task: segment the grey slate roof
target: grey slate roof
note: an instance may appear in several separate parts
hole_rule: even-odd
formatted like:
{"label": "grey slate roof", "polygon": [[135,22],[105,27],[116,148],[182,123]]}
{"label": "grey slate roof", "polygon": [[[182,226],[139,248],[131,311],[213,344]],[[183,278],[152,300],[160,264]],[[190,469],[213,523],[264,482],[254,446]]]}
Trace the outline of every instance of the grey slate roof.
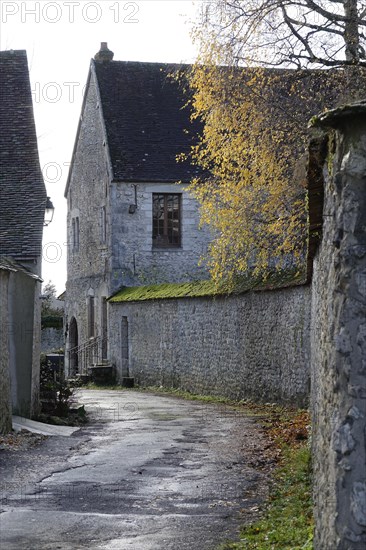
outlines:
{"label": "grey slate roof", "polygon": [[26,259],[30,260],[35,258],[41,253],[43,225],[46,197],[46,192],[39,162],[36,134],[26,52],[22,50],[16,51],[9,51],[0,52],[0,210],[0,253],[18,259]]}
{"label": "grey slate roof", "polygon": [[188,99],[179,84],[167,76],[178,69],[183,69],[188,66],[158,63],[115,61],[100,63],[92,60],[92,66],[97,78],[114,179],[124,181],[171,182],[182,181],[189,182],[198,172],[198,168],[187,162],[176,162],[177,154],[188,152],[195,140],[195,136],[202,128],[199,122],[192,124],[190,120],[190,112],[188,108],[183,108]]}

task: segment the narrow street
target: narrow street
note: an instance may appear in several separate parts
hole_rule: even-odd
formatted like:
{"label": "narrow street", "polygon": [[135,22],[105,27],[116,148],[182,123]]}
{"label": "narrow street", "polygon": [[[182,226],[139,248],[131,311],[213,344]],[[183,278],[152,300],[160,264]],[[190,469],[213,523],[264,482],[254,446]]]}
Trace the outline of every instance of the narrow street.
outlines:
{"label": "narrow street", "polygon": [[238,540],[240,525],[258,517],[258,507],[267,495],[267,475],[255,467],[261,463],[261,451],[267,443],[253,419],[224,405],[217,405],[133,391],[82,390],[78,394],[79,403],[85,405],[91,419],[89,424],[68,437],[54,436],[25,451],[0,450],[0,549],[5,550],[75,550],[79,549],[144,550],[212,550],[225,540]]}

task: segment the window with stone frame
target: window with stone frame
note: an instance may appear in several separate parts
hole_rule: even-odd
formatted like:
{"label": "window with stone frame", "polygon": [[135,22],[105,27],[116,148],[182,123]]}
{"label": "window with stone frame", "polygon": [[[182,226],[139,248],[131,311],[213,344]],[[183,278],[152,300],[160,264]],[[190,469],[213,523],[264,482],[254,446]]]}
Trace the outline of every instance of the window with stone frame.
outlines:
{"label": "window with stone frame", "polygon": [[76,253],[79,249],[79,217],[76,217],[72,219],[72,250]]}
{"label": "window with stone frame", "polygon": [[172,248],[181,246],[181,194],[163,193],[153,193],[152,199],[153,203],[153,232],[152,237],[153,247],[160,248]]}
{"label": "window with stone frame", "polygon": [[106,243],[107,235],[107,230],[106,211],[106,207],[102,206],[100,210],[100,241],[102,244]]}
{"label": "window with stone frame", "polygon": [[93,296],[89,296],[88,301],[88,334],[89,338],[91,338],[95,336],[95,303],[94,298]]}

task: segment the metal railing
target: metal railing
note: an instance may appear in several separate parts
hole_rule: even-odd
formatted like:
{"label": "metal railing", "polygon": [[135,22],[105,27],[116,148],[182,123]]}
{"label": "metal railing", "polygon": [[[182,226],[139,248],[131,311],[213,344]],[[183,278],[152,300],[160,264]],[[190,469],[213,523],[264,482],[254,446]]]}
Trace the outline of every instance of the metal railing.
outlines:
{"label": "metal railing", "polygon": [[69,370],[69,376],[75,376],[76,374],[83,375],[88,375],[88,368],[102,363],[107,360],[105,351],[107,343],[107,337],[98,336],[92,338],[78,346],[71,348],[67,351]]}

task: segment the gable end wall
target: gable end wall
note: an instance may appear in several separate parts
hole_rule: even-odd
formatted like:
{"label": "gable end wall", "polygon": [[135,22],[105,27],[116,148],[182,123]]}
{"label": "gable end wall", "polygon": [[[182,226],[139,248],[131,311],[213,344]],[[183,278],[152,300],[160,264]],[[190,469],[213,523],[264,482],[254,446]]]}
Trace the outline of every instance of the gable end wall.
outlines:
{"label": "gable end wall", "polygon": [[[110,262],[109,256],[110,228],[110,185],[109,164],[99,101],[94,76],[91,71],[89,85],[86,97],[76,144],[67,192],[68,209],[67,224],[68,260],[67,264],[68,278],[66,288],[66,296],[65,311],[68,324],[73,316],[77,320],[79,335],[79,343],[85,342],[88,338],[87,316],[88,296],[94,296],[96,308],[95,317],[97,324],[97,331],[100,324],[101,310],[101,298],[110,294],[109,284]],[[73,245],[72,220],[79,218],[79,249],[75,251]],[[107,232],[105,242],[101,238],[101,206],[106,208],[106,226]]]}

